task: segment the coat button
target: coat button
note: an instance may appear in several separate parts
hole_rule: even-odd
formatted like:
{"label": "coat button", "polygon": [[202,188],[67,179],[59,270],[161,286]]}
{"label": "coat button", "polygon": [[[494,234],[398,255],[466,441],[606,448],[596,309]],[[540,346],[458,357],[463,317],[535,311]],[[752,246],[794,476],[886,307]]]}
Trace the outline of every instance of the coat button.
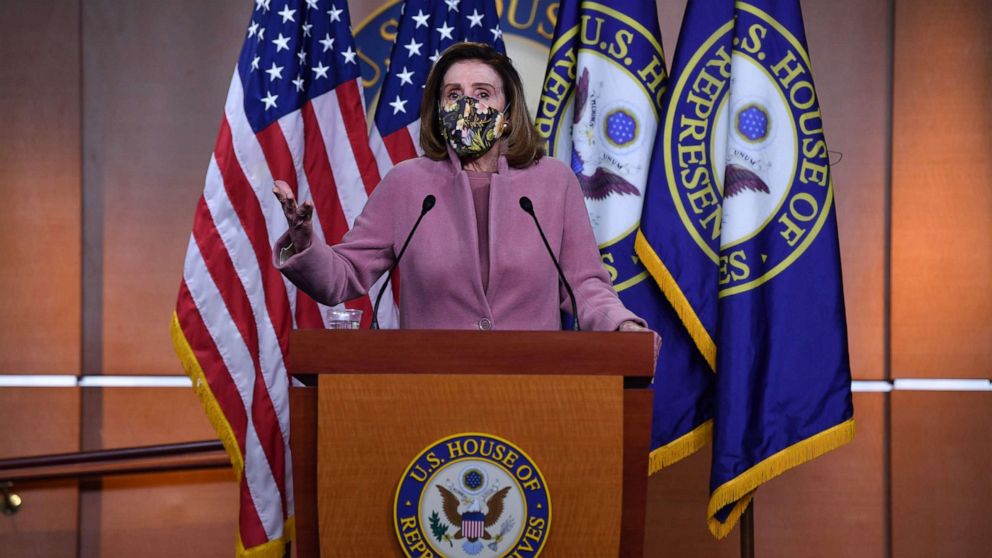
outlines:
{"label": "coat button", "polygon": [[479,320],[478,325],[479,329],[484,330],[491,330],[493,325],[491,320],[488,318],[483,318]]}

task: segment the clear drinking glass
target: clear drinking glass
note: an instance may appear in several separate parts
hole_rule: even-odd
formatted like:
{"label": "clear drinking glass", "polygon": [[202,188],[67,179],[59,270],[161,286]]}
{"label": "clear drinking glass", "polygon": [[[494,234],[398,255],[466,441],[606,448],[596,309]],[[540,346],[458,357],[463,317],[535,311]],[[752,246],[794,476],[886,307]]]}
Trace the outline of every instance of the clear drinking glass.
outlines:
{"label": "clear drinking glass", "polygon": [[362,310],[352,309],[330,309],[328,313],[328,329],[359,329],[363,312]]}

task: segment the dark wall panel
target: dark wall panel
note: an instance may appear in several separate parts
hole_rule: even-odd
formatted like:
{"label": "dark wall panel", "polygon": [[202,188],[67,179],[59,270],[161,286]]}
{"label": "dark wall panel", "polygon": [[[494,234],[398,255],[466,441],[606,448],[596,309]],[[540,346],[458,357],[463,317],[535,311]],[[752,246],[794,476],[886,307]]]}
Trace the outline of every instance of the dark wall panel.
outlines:
{"label": "dark wall panel", "polygon": [[735,558],[739,556],[739,530],[735,529],[728,537],[719,541],[712,537],[706,525],[706,512],[709,494],[709,477],[712,446],[708,445],[697,453],[651,476],[648,485],[648,491],[645,547],[644,558],[678,557]]}
{"label": "dark wall panel", "polygon": [[986,47],[992,40],[992,11],[985,0],[958,0],[938,3],[921,0],[897,0],[895,24],[895,64],[893,108],[892,261],[892,370],[894,376],[992,377],[992,218],[992,188],[992,119],[987,104],[992,95],[992,50]]}
{"label": "dark wall panel", "polygon": [[852,372],[856,379],[881,379],[884,375],[884,307],[886,199],[888,128],[888,69],[890,1],[841,0],[828,2],[802,1],[814,77],[822,114],[827,144],[830,149],[842,258]]}
{"label": "dark wall panel", "polygon": [[208,163],[223,114],[225,98],[252,6],[250,2],[231,0],[207,3],[188,0],[177,2],[94,0],[83,5],[85,90],[84,121],[85,187],[103,198],[103,221],[87,222],[87,227],[101,227],[103,290],[103,373],[179,373],[180,367],[171,347],[168,327],[182,275],[183,258],[191,229],[194,206],[203,188]]}
{"label": "dark wall panel", "polygon": [[[114,556],[231,556],[236,534],[238,485],[230,468],[214,470],[114,477],[107,477],[100,485],[81,492],[81,557]],[[215,436],[192,390],[172,388],[128,388],[124,389],[103,389],[102,406],[87,408],[87,414],[99,412],[99,417],[86,416],[88,423],[102,423],[100,440],[103,448],[109,448],[204,440]]]}
{"label": "dark wall panel", "polygon": [[[790,471],[760,487],[755,500],[755,524],[756,556],[777,556],[886,558],[885,530],[886,526],[884,441],[885,435],[884,393],[866,393],[855,396],[856,417],[858,432],[852,443]],[[693,456],[654,475],[649,482],[648,514],[645,556],[739,557],[739,527],[724,541],[715,541],[705,525],[711,450],[707,448]]]}
{"label": "dark wall panel", "polygon": [[0,244],[3,248],[0,273],[0,373],[75,373],[79,370],[80,340],[80,197],[79,22],[77,1],[39,2],[20,0],[0,2],[0,58],[3,70],[0,80],[0,119],[4,132],[0,140],[0,190],[4,197],[0,209]]}
{"label": "dark wall panel", "polygon": [[[79,446],[79,388],[0,388],[0,459],[77,451]],[[27,558],[44,558],[54,556],[75,556],[78,516],[77,510],[78,492],[76,481],[61,481],[56,483],[17,483],[12,490],[24,500],[17,515],[0,515],[0,556],[15,556]]]}
{"label": "dark wall panel", "polygon": [[892,489],[893,555],[902,558],[932,558],[988,555],[992,542],[988,509],[992,496],[992,438],[989,434],[989,426],[992,422],[992,392],[894,392],[892,401]]}
{"label": "dark wall panel", "polygon": [[857,393],[854,398],[857,431],[854,441],[776,478],[758,490],[755,509],[756,556],[802,556],[806,558],[831,558],[840,556],[854,558],[886,558],[886,526],[887,522],[885,484],[887,473],[884,453],[885,439],[885,393]]}

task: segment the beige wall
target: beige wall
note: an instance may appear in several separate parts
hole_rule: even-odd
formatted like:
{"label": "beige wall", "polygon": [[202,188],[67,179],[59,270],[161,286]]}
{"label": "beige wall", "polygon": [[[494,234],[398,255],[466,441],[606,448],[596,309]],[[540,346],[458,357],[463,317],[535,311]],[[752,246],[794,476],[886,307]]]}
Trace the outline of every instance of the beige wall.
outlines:
{"label": "beige wall", "polygon": [[[167,333],[193,215],[250,7],[248,0],[155,2],[151,0],[71,0],[44,3],[10,0],[0,3],[0,115],[6,132],[0,140],[0,244],[0,374],[182,374]],[[990,378],[992,374],[992,124],[987,105],[992,96],[992,13],[982,0],[934,3],[921,0],[804,0],[808,38],[829,147],[844,156],[834,169],[854,376],[866,380],[913,377]],[[855,395],[859,434],[853,444],[774,480],[757,493],[756,531],[759,555],[866,556],[973,556],[992,545],[992,534],[981,523],[991,494],[992,437],[983,434],[992,408],[989,394],[898,392]],[[17,517],[0,516],[1,555],[36,556],[227,556],[235,536],[237,489],[226,471],[107,479],[79,487],[74,482],[21,487],[26,505]],[[0,457],[204,439],[213,435],[192,392],[182,389],[0,389]],[[647,556],[737,556],[737,534],[717,543],[704,528],[709,453],[705,450],[650,479]],[[685,0],[658,1],[669,60],[674,50]],[[349,1],[355,25],[381,4],[378,0]]]}

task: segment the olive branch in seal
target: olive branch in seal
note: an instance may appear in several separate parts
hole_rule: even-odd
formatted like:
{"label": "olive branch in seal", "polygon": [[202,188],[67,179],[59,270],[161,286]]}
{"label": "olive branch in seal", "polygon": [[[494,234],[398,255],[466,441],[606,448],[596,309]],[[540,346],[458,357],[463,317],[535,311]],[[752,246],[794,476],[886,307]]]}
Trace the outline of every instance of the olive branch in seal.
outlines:
{"label": "olive branch in seal", "polygon": [[453,547],[453,544],[451,538],[447,533],[451,525],[446,524],[441,521],[438,513],[435,510],[429,517],[429,522],[432,534],[439,542],[446,541]]}

